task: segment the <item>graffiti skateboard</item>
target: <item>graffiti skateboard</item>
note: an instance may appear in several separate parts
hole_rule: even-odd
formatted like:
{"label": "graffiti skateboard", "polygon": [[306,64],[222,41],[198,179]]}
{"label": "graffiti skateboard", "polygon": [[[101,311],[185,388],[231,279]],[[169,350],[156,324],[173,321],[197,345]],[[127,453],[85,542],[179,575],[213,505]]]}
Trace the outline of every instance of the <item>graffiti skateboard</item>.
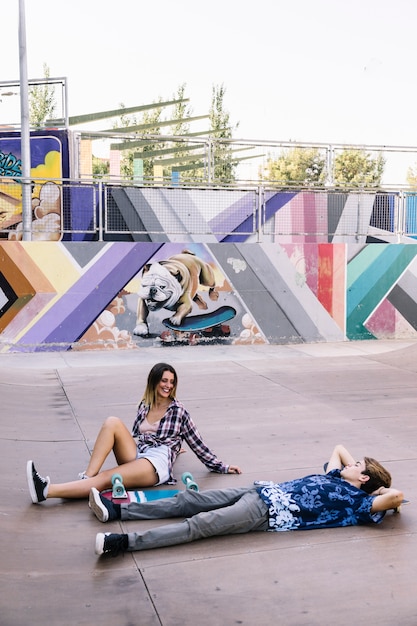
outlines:
{"label": "graffiti skateboard", "polygon": [[164,319],[162,322],[173,334],[166,331],[160,336],[164,342],[183,341],[190,343],[197,343],[199,338],[211,338],[228,337],[230,334],[230,327],[225,323],[236,317],[236,310],[230,306],[222,306],[216,310],[208,313],[185,317],[180,325],[175,325],[170,322],[169,318]]}
{"label": "graffiti skateboard", "polygon": [[195,332],[202,331],[215,326],[225,323],[235,317],[236,311],[232,306],[223,306],[216,310],[208,313],[185,317],[180,325],[175,325],[170,322],[169,318],[164,319],[162,322],[166,327],[172,330],[182,332]]}
{"label": "graffiti skateboard", "polygon": [[[126,490],[123,484],[123,480],[120,474],[114,474],[112,477],[112,489],[108,489],[101,492],[102,496],[117,504],[127,504],[133,502],[141,503],[161,499],[169,498],[174,496],[181,491],[176,489],[159,489],[153,488],[142,490],[138,489],[130,490]],[[185,472],[181,478],[187,489],[195,491],[199,490],[198,484],[194,480],[192,474]]]}

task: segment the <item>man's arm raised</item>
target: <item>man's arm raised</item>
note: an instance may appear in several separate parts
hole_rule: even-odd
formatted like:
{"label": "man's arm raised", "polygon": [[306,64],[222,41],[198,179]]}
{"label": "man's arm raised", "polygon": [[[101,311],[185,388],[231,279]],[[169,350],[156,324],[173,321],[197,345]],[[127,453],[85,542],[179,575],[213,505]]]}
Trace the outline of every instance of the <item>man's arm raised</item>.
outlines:
{"label": "man's arm raised", "polygon": [[326,472],[327,474],[330,470],[337,469],[341,469],[345,466],[349,464],[354,464],[355,460],[345,447],[339,444],[334,448],[327,465]]}

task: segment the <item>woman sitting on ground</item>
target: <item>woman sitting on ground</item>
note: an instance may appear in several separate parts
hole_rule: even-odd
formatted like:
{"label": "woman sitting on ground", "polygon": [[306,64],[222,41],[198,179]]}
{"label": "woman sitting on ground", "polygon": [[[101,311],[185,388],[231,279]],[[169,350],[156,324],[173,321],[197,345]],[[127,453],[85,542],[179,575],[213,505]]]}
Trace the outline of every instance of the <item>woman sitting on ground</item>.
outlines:
{"label": "woman sitting on ground", "polygon": [[[86,498],[93,487],[101,491],[112,487],[112,474],[121,474],[125,488],[149,487],[165,483],[174,484],[173,467],[184,440],[201,461],[211,471],[220,473],[241,474],[240,468],[235,465],[227,465],[220,461],[204,442],[189,414],[182,403],[176,399],[177,381],[176,371],[170,364],[158,363],[149,372],[146,389],[139,406],[131,434],[123,422],[118,418],[113,416],[106,419],[99,432],[87,469],[79,475],[79,480],[63,483],[51,483],[49,476],[44,478],[37,473],[33,461],[27,461],[27,478],[30,493],[33,503],[39,503],[49,498],[64,498],[73,499]],[[100,470],[112,450],[119,466],[108,470]]]}

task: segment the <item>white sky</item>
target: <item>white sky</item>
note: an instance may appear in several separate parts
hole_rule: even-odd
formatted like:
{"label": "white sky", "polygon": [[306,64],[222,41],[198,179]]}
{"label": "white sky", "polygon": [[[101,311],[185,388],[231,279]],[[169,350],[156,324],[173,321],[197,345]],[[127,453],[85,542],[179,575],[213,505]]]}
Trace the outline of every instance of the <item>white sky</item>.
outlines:
{"label": "white sky", "polygon": [[[49,65],[51,77],[68,77],[69,116],[116,108],[123,102],[128,107],[172,98],[180,84],[185,83],[193,115],[208,114],[213,86],[223,84],[226,90],[224,103],[233,124],[240,123],[233,137],[242,139],[417,146],[416,105],[417,2],[410,0],[261,0],[213,0],[206,2],[191,0],[126,0],[119,2],[104,0],[25,0],[28,78],[43,78],[43,63]],[[19,79],[18,0],[10,0],[2,6],[1,35],[1,81]],[[0,104],[0,123],[19,120],[19,98],[3,98]],[[14,99],[16,110],[15,120],[4,119],[5,111],[10,109]]]}

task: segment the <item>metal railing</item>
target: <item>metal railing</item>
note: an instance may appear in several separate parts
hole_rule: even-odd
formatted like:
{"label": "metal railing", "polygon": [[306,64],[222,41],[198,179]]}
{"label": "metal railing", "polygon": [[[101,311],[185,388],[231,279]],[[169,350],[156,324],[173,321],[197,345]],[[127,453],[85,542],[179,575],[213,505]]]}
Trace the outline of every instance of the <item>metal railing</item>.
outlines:
{"label": "metal railing", "polygon": [[[176,186],[163,181],[156,184],[135,184],[129,181],[50,179],[46,180],[32,179],[32,240],[69,240],[202,241],[269,241],[273,242],[302,241],[361,241],[367,238],[395,242],[403,241],[405,237],[417,238],[417,192],[401,190],[338,190],[255,184],[222,186],[210,185]],[[0,183],[0,235],[2,239],[17,240],[22,239],[21,200],[21,185],[14,179],[1,178]]]}

